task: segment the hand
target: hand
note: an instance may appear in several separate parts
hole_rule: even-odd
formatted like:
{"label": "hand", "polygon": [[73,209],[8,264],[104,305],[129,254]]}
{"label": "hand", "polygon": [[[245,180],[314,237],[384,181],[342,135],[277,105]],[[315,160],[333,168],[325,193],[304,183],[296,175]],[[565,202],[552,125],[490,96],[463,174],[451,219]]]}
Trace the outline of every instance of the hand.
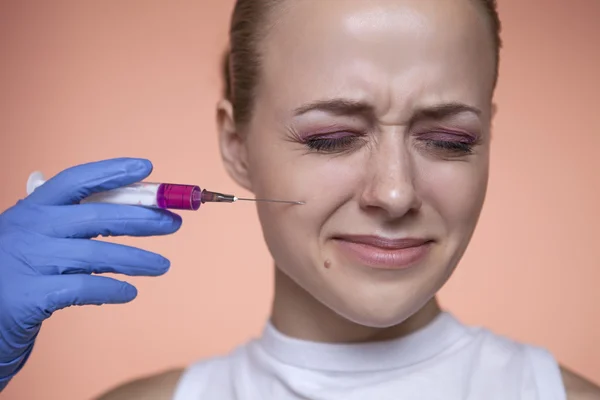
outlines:
{"label": "hand", "polygon": [[100,236],[146,236],[172,234],[181,227],[181,217],[168,211],[132,206],[108,204],[78,204],[80,200],[93,193],[112,189],[140,181],[150,174],[152,167],[150,161],[138,159],[114,159],[72,167],[49,180],[30,195],[0,215],[0,392],[23,366],[31,352],[42,322],[57,310],[74,305],[91,305],[127,303],[137,296],[136,288],[126,282],[91,274],[116,273],[132,276],[156,276],[164,274],[169,268],[170,262],[162,256],[136,248],[88,239]]}

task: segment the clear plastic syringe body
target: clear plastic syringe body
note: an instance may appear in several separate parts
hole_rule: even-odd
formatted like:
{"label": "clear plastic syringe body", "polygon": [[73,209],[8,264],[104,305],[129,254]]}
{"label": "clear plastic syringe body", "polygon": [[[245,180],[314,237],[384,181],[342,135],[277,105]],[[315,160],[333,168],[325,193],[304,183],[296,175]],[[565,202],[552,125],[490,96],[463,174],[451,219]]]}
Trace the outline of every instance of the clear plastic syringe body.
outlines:
{"label": "clear plastic syringe body", "polygon": [[198,210],[202,203],[202,191],[199,186],[189,185],[162,183],[140,182],[115,189],[93,194],[84,199],[81,203],[108,203],[126,205],[134,205],[164,209],[183,210]]}

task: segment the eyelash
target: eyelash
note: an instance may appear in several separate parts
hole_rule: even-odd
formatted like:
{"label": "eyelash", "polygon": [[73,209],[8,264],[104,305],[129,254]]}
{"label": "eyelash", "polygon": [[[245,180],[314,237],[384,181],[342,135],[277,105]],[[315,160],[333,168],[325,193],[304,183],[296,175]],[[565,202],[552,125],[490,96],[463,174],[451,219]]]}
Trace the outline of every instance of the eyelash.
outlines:
{"label": "eyelash", "polygon": [[305,143],[310,149],[319,152],[334,152],[338,151],[347,150],[351,145],[355,143],[358,138],[356,135],[347,135],[339,138],[321,137],[316,137],[308,138]]}
{"label": "eyelash", "polygon": [[465,142],[455,141],[426,140],[425,141],[427,147],[432,146],[439,150],[442,150],[456,153],[469,154],[473,153],[473,148],[474,144]]}
{"label": "eyelash", "polygon": [[[304,144],[312,150],[319,152],[338,152],[348,150],[350,146],[354,144],[360,137],[357,135],[347,135],[339,138],[335,138],[319,136],[306,139]],[[471,154],[476,143],[472,143],[459,141],[452,141],[425,139],[420,139],[426,146],[431,148],[457,154]],[[451,135],[451,134],[443,132],[447,135]]]}

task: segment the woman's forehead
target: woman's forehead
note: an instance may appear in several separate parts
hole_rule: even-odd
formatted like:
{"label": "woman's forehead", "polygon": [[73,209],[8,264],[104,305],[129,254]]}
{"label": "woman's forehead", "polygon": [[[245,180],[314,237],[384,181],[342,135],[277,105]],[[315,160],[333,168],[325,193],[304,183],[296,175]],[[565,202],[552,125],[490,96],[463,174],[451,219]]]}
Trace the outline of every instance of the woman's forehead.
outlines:
{"label": "woman's forehead", "polygon": [[357,0],[330,1],[314,0],[288,1],[283,2],[287,7],[278,7],[272,17],[273,21],[269,21],[266,40],[271,46],[286,47],[329,45],[350,40],[367,43],[384,44],[394,38],[397,47],[404,47],[414,42],[437,42],[441,45],[459,39],[466,39],[475,34],[491,37],[490,28],[483,13],[473,0]]}
{"label": "woman's forehead", "polygon": [[495,70],[495,53],[489,28],[477,7],[469,0],[358,0],[328,1],[308,0],[294,3],[278,15],[278,20],[262,44],[262,88],[265,94],[275,96],[280,107],[289,107],[286,101],[311,101],[315,98],[348,97],[363,100],[370,98],[405,98],[418,96],[441,97],[448,101],[479,103],[489,100],[493,89]]}

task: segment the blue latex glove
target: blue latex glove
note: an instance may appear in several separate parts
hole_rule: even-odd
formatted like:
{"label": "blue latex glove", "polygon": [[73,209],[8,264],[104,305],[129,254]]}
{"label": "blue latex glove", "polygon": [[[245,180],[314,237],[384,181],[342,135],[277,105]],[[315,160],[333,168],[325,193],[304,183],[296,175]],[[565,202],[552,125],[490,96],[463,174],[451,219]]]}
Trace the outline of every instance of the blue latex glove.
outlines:
{"label": "blue latex glove", "polygon": [[112,189],[140,181],[150,174],[152,166],[148,160],[123,158],[82,165],[65,170],[38,188],[29,196],[0,215],[0,392],[23,366],[31,352],[42,322],[55,311],[73,305],[97,305],[109,303],[127,303],[138,295],[134,286],[108,277],[93,275],[91,273],[118,273],[131,276],[158,276],[169,270],[170,262],[160,255],[131,247],[88,239],[99,236],[146,236],[172,234],[181,227],[181,217],[168,211],[140,207],[108,204],[78,204],[80,200],[93,193]]}

